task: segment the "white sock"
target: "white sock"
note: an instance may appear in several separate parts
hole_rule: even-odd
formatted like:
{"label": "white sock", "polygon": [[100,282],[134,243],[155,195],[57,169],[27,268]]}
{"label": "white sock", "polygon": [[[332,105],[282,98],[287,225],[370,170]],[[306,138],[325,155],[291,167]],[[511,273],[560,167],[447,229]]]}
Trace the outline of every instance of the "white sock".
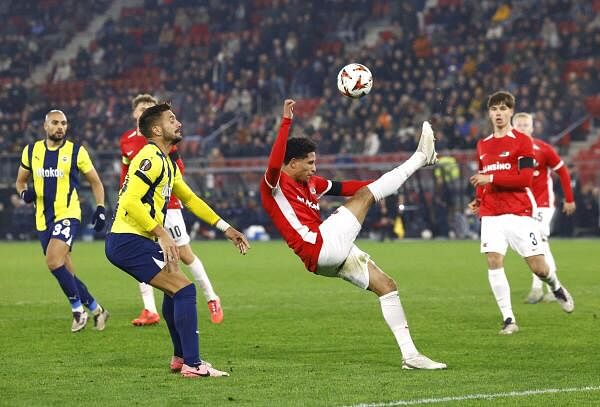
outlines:
{"label": "white sock", "polygon": [[560,287],[560,283],[557,278],[556,271],[557,273],[557,268],[552,252],[551,252],[549,244],[547,240],[543,240],[543,250],[546,262],[549,268],[549,277],[552,276],[557,280],[558,286],[555,290],[552,288],[551,284],[547,284],[548,290],[554,291]]}
{"label": "white sock", "polygon": [[140,292],[144,303],[144,308],[153,313],[157,313],[157,310],[152,286],[145,283],[140,282],[139,285]]}
{"label": "white sock", "polygon": [[383,315],[385,320],[395,337],[403,357],[405,359],[409,358],[418,354],[418,352],[412,340],[403,308],[400,301],[397,290],[379,297],[379,299]]}
{"label": "white sock", "polygon": [[194,259],[192,263],[188,265],[193,276],[202,290],[207,301],[215,300],[218,298],[207,275],[203,264],[197,256],[194,256]]}
{"label": "white sock", "polygon": [[378,201],[397,192],[400,187],[413,173],[424,165],[426,161],[426,157],[424,153],[420,152],[415,152],[410,158],[399,166],[384,174],[379,178],[367,186],[373,195],[376,201]]}
{"label": "white sock", "polygon": [[548,276],[545,278],[541,278],[541,280],[545,282],[549,287],[551,291],[555,291],[561,288],[561,284],[557,276],[556,271],[554,271],[550,270]]}
{"label": "white sock", "polygon": [[516,320],[512,310],[512,307],[510,295],[510,287],[503,267],[498,269],[488,269],[488,278],[492,291],[502,314],[503,320],[511,317],[514,323]]}

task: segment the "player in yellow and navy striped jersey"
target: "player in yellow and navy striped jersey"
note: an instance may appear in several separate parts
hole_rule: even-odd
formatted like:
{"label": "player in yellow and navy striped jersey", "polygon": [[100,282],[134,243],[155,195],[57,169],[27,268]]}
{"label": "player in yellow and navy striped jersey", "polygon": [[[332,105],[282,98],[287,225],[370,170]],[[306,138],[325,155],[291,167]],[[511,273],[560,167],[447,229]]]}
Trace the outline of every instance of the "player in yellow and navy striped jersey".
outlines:
{"label": "player in yellow and navy striped jersey", "polygon": [[173,343],[174,351],[171,361],[171,370],[180,371],[183,377],[228,376],[200,359],[198,342],[196,296],[195,287],[180,270],[178,264],[179,256],[178,247],[163,225],[170,196],[173,192],[194,215],[224,232],[225,236],[233,242],[241,253],[245,254],[250,247],[246,237],[223,220],[201,199],[185,183],[175,163],[169,156],[170,148],[182,139],[181,125],[168,103],[148,107],[139,118],[138,126],[142,134],[149,140],[147,145],[141,149],[130,164],[126,178],[119,194],[118,204],[111,232],[106,239],[106,255],[110,262],[139,281],[147,283],[165,292],[162,310]]}
{"label": "player in yellow and navy striped jersey", "polygon": [[[57,280],[71,304],[73,315],[72,332],[78,332],[86,326],[87,314],[84,309],[84,305],[93,313],[96,330],[103,330],[109,315],[93,298],[84,283],[75,276],[74,268],[69,253],[81,222],[81,211],[78,193],[79,183],[79,175],[83,174],[90,184],[97,206],[93,219],[95,231],[101,231],[105,223],[104,190],[98,175],[86,150],[83,146],[66,139],[68,125],[66,115],[61,110],[52,110],[46,116],[44,124],[46,138],[30,144],[24,148],[16,182],[16,190],[26,203],[34,203],[36,208],[36,226],[48,267]],[[28,188],[28,181],[32,177],[33,188]]]}

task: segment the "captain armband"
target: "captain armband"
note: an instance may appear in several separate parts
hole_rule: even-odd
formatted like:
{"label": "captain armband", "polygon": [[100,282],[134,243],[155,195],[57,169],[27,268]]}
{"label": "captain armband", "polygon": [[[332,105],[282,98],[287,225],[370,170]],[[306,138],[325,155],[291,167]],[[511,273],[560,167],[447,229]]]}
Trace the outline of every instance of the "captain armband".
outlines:
{"label": "captain armband", "polygon": [[223,232],[224,232],[229,228],[231,227],[227,222],[221,219],[219,219],[217,223],[215,225],[216,228]]}
{"label": "captain armband", "polygon": [[341,196],[342,188],[342,182],[336,181],[331,181],[331,187],[325,194],[325,195],[336,196]]}
{"label": "captain armband", "polygon": [[520,157],[518,160],[518,168],[519,170],[527,168],[533,168],[535,167],[534,158],[530,157]]}

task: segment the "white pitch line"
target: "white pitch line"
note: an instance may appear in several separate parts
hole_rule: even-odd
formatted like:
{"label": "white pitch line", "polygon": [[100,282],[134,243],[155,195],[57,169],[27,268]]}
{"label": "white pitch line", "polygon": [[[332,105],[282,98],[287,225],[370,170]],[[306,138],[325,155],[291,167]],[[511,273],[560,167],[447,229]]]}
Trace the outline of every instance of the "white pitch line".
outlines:
{"label": "white pitch line", "polygon": [[497,398],[520,397],[535,395],[559,393],[582,392],[600,391],[600,386],[585,386],[587,387],[567,388],[556,388],[508,392],[487,394],[474,394],[459,396],[451,396],[436,398],[432,398],[409,400],[401,400],[382,403],[366,403],[354,405],[351,407],[379,407],[398,406],[439,403],[456,401],[473,400],[481,399],[488,400]]}

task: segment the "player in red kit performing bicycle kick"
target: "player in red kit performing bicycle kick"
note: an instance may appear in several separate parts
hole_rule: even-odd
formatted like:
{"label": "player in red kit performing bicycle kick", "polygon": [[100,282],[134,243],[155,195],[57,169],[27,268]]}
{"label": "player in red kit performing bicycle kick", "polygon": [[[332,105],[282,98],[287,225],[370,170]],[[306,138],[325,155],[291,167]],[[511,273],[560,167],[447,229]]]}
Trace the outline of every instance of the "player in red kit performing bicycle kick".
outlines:
{"label": "player in red kit performing bicycle kick", "polygon": [[503,263],[508,245],[524,258],[532,272],[549,285],[564,311],[570,313],[574,308],[574,303],[570,294],[560,283],[556,274],[549,269],[545,259],[540,230],[532,216],[536,209],[536,203],[531,189],[534,167],[534,150],[531,138],[512,128],[510,121],[514,111],[515,100],[512,94],[500,91],[491,95],[487,102],[489,117],[493,126],[493,134],[479,141],[477,145],[477,152],[479,159],[479,173],[474,175],[470,179],[471,184],[476,187],[476,197],[469,205],[470,209],[481,217],[481,252],[486,254],[488,266],[488,276],[491,288],[502,315],[503,325],[500,334],[511,334],[517,332],[518,328],[512,308],[509,285],[505,273]]}
{"label": "player in red kit performing bicycle kick", "polygon": [[[563,212],[568,216],[572,215],[576,209],[569,171],[566,167],[556,151],[551,145],[533,136],[533,116],[528,113],[521,112],[515,114],[513,118],[513,126],[522,133],[532,137],[535,159],[535,164],[532,189],[537,205],[537,209],[533,216],[538,223],[542,237],[542,245],[546,261],[551,272],[556,272],[557,268],[548,240],[550,235],[551,224],[555,211],[555,198],[551,170],[559,174],[561,186],[564,194]],[[534,273],[530,292],[525,300],[526,303],[534,304],[543,299],[546,303],[557,300],[547,284],[547,294],[543,290],[543,283]]]}
{"label": "player in red kit performing bicycle kick", "polygon": [[[361,251],[354,243],[368,210],[372,204],[394,193],[415,171],[424,166],[434,164],[437,160],[432,129],[428,122],[424,122],[422,135],[416,152],[404,163],[374,181],[332,181],[315,175],[316,145],[307,138],[288,138],[293,115],[294,100],[284,101],[283,114],[278,135],[273,145],[265,175],[260,186],[262,205],[288,245],[301,259],[309,271],[318,275],[342,278],[361,288],[370,290],[378,296],[384,318],[396,338],[403,358],[402,367],[406,369],[445,369],[446,364],[433,361],[418,352],[412,340],[405,315],[399,297],[396,283],[375,264],[367,253]],[[318,200],[325,195],[352,197],[324,221],[321,220]]]}
{"label": "player in red kit performing bicycle kick", "polygon": [[[212,322],[217,324],[223,321],[223,312],[219,298],[214,290],[201,261],[193,252],[190,245],[190,240],[182,214],[182,204],[175,195],[172,194],[168,204],[164,227],[168,230],[178,247],[181,260],[189,267],[193,276],[205,295]],[[122,170],[120,184],[122,186],[131,161],[147,143],[147,139],[136,128],[123,133],[120,139],[122,162]],[[156,308],[153,289],[150,285],[140,282],[139,285],[144,305],[143,309],[138,317],[132,321],[133,325],[139,326],[156,324],[161,320]],[[149,107],[157,104],[156,98],[148,94],[139,94],[132,101],[132,115],[136,122],[144,111]],[[172,146],[169,156],[175,161],[183,176],[184,170],[184,165],[175,146]]]}

